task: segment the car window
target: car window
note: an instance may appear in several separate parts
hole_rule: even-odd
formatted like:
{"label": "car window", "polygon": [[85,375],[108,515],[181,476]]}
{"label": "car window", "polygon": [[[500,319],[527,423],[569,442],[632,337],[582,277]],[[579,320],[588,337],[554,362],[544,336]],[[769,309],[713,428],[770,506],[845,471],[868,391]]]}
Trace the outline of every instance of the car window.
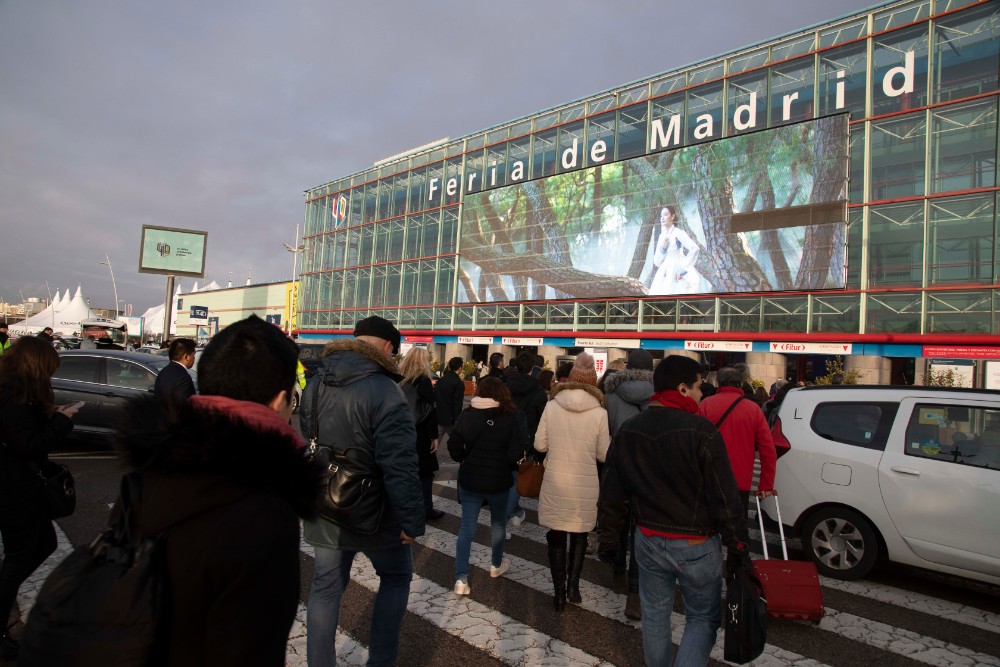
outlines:
{"label": "car window", "polygon": [[154,373],[136,363],[118,359],[108,358],[107,363],[107,384],[112,386],[132,389],[145,390],[149,389],[155,382],[156,377]]}
{"label": "car window", "polygon": [[100,365],[100,358],[83,356],[60,356],[60,364],[53,376],[53,378],[76,381],[91,382],[97,382]]}
{"label": "car window", "polygon": [[855,446],[880,450],[884,450],[893,419],[898,409],[898,403],[846,402],[830,402],[817,405],[811,421],[811,427],[814,432],[827,439]]}
{"label": "car window", "polygon": [[927,403],[916,405],[910,416],[906,432],[906,455],[1000,470],[1000,409]]}

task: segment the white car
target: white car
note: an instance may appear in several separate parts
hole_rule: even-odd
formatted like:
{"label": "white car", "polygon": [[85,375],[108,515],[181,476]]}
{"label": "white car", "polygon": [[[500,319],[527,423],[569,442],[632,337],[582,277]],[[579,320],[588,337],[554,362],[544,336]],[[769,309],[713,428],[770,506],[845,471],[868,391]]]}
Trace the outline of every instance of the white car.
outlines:
{"label": "white car", "polygon": [[[773,430],[779,455],[774,485],[781,499],[782,521],[800,533],[804,554],[816,564],[821,574],[840,579],[864,578],[880,558],[1000,585],[1000,391],[903,386],[869,387],[842,385],[791,390],[782,403]],[[778,519],[773,500],[763,504],[769,518]]]}

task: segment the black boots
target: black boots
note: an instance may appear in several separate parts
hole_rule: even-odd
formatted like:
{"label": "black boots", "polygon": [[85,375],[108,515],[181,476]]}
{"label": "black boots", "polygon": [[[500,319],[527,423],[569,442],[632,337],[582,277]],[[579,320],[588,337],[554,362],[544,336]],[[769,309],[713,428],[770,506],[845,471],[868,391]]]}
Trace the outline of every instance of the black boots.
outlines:
{"label": "black boots", "polygon": [[586,557],[587,533],[569,533],[568,574],[566,592],[568,601],[574,603],[579,603],[583,601],[579,590],[579,582],[584,562]]}
{"label": "black boots", "polygon": [[558,612],[563,611],[566,601],[567,561],[565,535],[562,531],[551,531],[547,532],[548,552],[550,569],[554,587],[554,597],[553,602],[554,610]]}

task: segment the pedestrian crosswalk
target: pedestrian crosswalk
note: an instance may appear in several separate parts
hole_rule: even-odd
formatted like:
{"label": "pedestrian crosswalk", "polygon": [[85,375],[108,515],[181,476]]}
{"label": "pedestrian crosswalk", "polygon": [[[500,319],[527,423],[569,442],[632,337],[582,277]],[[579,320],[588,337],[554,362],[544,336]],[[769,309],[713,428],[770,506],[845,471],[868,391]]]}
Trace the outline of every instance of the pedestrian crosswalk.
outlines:
{"label": "pedestrian crosswalk", "polygon": [[[453,595],[455,545],[461,512],[454,480],[442,480],[434,484],[435,506],[446,513],[441,520],[431,523],[413,549],[415,569],[401,643],[399,664],[470,665],[576,665],[601,666],[642,664],[641,622],[629,622],[623,614],[625,597],[612,593],[610,569],[593,556],[588,557],[581,580],[582,602],[559,614],[551,610],[552,585],[547,562],[544,527],[537,524],[537,501],[522,499],[527,515],[505,546],[512,567],[502,578],[490,578],[489,511],[482,511],[472,549],[469,596]],[[846,582],[821,578],[827,609],[825,618],[817,624],[774,621],[769,629],[769,644],[755,665],[854,665],[859,664],[1000,665],[1000,591],[989,587],[955,596],[930,594],[916,585],[900,587],[874,581]],[[339,665],[363,665],[367,658],[367,625],[378,578],[367,558],[355,558],[337,643]],[[314,550],[303,542],[301,552],[305,558],[301,604],[289,640],[286,665],[306,665],[306,600]],[[66,535],[58,529],[58,550],[21,589],[18,604],[24,618],[46,573],[72,549]],[[683,635],[684,617],[679,605],[672,616],[674,643]],[[722,663],[722,631],[711,656],[716,665]]]}

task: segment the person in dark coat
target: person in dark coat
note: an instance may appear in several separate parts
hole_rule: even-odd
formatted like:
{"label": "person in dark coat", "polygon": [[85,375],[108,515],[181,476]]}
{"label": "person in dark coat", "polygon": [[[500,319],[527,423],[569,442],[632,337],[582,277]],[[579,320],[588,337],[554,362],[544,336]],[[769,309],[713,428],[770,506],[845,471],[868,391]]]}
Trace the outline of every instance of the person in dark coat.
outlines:
{"label": "person in dark coat", "polygon": [[512,472],[525,444],[523,429],[519,421],[518,410],[507,387],[497,378],[485,378],[478,386],[469,410],[463,412],[455,426],[448,443],[448,451],[454,461],[461,463],[458,474],[459,496],[462,507],[461,527],[456,542],[456,582],[453,591],[458,595],[469,595],[469,560],[472,540],[484,500],[490,506],[492,553],[490,575],[495,578],[503,575],[510,568],[510,561],[503,556],[504,550],[507,499],[513,482]]}
{"label": "person in dark coat", "polygon": [[504,370],[503,366],[504,354],[497,352],[493,352],[489,358],[489,371],[486,377],[495,377],[502,380],[504,376]]}
{"label": "person in dark coat", "polygon": [[59,365],[59,356],[48,341],[36,337],[23,337],[0,358],[0,462],[0,533],[3,539],[4,556],[0,572],[0,612],[3,623],[0,652],[4,660],[16,660],[19,650],[17,642],[8,635],[7,622],[20,586],[56,548],[56,534],[44,504],[43,487],[37,475],[47,462],[47,456],[73,428],[72,417],[79,408],[55,407],[50,378]]}
{"label": "person in dark coat", "polygon": [[[526,418],[527,430],[527,442],[526,451],[530,454],[533,447],[534,437],[548,400],[548,395],[537,379],[530,375],[536,360],[536,355],[523,350],[514,360],[518,371],[505,377],[505,381],[514,402]],[[519,506],[520,498],[516,485],[512,485],[508,506],[507,517],[514,527],[520,526],[525,517],[525,510]]]}
{"label": "person in dark coat", "polygon": [[464,367],[462,358],[456,356],[449,360],[446,371],[434,386],[434,391],[439,432],[439,446],[445,445],[448,437],[464,406],[465,384],[457,373]]}
{"label": "person in dark coat", "polygon": [[322,353],[322,366],[304,391],[300,415],[303,432],[311,432],[313,412],[317,413],[319,443],[341,449],[348,444],[369,450],[382,477],[388,507],[377,533],[366,536],[321,518],[304,522],[303,539],[315,548],[315,566],[307,613],[308,636],[307,641],[308,662],[311,667],[333,667],[336,663],[335,641],[341,602],[357,552],[364,553],[378,574],[380,582],[373,605],[369,650],[369,665],[391,665],[396,661],[401,627],[406,610],[413,569],[411,545],[425,530],[426,517],[419,476],[415,426],[406,398],[396,384],[401,378],[391,354],[398,352],[401,336],[397,328],[382,317],[372,316],[355,323],[354,339],[342,339],[327,344]]}
{"label": "person in dark coat", "polygon": [[166,561],[172,600],[165,663],[171,667],[230,664],[279,667],[284,664],[286,643],[300,597],[299,519],[313,516],[323,468],[308,459],[304,443],[289,423],[297,359],[294,344],[275,327],[254,316],[229,326],[213,338],[198,363],[202,394],[181,403],[166,403],[150,396],[132,401],[120,426],[116,446],[130,469],[141,474],[142,500],[139,533],[152,538],[168,530]]}
{"label": "person in dark coat", "polygon": [[416,391],[419,404],[433,406],[429,413],[423,414],[423,418],[415,424],[417,433],[416,444],[419,473],[423,495],[426,520],[439,520],[445,513],[434,508],[432,488],[434,474],[439,468],[437,452],[439,444],[438,431],[438,419],[436,413],[434,390],[431,380],[431,371],[429,353],[425,347],[413,347],[402,360],[399,366],[403,381],[412,385]]}
{"label": "person in dark coat", "polygon": [[193,367],[195,359],[195,341],[188,338],[177,338],[170,343],[169,350],[170,363],[158,373],[154,386],[154,396],[162,401],[168,400],[184,402],[196,393],[189,369]]}

